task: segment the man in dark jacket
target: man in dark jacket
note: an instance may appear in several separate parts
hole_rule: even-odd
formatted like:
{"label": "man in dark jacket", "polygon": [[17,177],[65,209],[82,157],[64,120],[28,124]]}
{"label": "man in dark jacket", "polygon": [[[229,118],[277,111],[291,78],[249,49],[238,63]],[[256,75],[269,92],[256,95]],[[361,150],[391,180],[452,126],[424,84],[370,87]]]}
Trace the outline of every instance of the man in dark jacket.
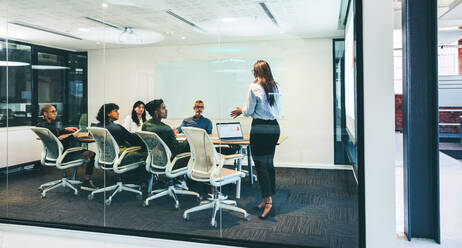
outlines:
{"label": "man in dark jacket", "polygon": [[[58,124],[56,120],[57,116],[57,109],[52,105],[46,104],[42,106],[41,111],[43,118],[38,121],[36,126],[46,128],[59,138],[65,150],[72,147],[76,147],[80,145],[80,144],[76,138],[78,134],[74,132],[78,130],[72,127],[68,127],[64,128],[58,126]],[[78,154],[76,152],[74,155],[86,160],[86,167],[83,184],[81,185],[81,189],[88,190],[93,190],[97,189],[92,180],[91,181],[91,177],[93,173],[95,153],[88,150],[84,150]]]}

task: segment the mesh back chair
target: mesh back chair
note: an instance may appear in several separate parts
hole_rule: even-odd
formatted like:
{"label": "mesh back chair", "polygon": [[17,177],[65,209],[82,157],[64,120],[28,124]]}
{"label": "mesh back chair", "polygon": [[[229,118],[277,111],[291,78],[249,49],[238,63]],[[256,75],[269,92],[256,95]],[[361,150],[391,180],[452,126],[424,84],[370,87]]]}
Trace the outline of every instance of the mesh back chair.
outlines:
{"label": "mesh back chair", "polygon": [[88,130],[95,140],[97,146],[97,150],[95,160],[95,166],[97,169],[101,169],[105,171],[113,171],[117,176],[117,184],[92,191],[88,196],[88,200],[93,200],[95,194],[109,191],[113,191],[112,195],[105,200],[105,205],[110,205],[114,196],[118,193],[124,191],[132,192],[137,194],[137,198],[141,200],[142,194],[140,185],[130,184],[124,184],[121,179],[121,174],[136,169],[144,164],[144,161],[127,161],[129,156],[143,148],[138,146],[125,149],[119,157],[119,147],[112,135],[111,135],[107,129],[99,127],[88,127]]}
{"label": "mesh back chair", "polygon": [[183,127],[182,129],[189,143],[191,152],[191,158],[188,167],[188,176],[193,180],[200,182],[209,184],[215,189],[212,197],[207,201],[201,202],[201,205],[192,208],[185,211],[183,215],[184,219],[189,220],[189,214],[206,209],[213,208],[213,215],[211,221],[212,226],[217,227],[216,216],[217,212],[221,209],[224,209],[238,212],[243,214],[244,218],[249,220],[250,216],[244,209],[237,207],[237,202],[233,200],[227,200],[220,194],[221,186],[233,183],[239,184],[241,179],[246,175],[242,172],[230,169],[223,168],[224,163],[229,160],[243,159],[243,154],[235,154],[226,156],[220,155],[217,153],[211,140],[205,130],[192,127]]}
{"label": "mesh back chair", "polygon": [[[80,157],[76,159],[73,155],[84,150],[82,147],[78,147],[70,148],[64,151],[62,143],[48,128],[37,127],[30,128],[40,139],[43,145],[42,149],[41,162],[42,166],[51,166],[64,171],[64,174],[62,179],[52,181],[41,185],[39,189],[41,192],[42,198],[45,198],[48,191],[61,187],[68,187],[72,189],[77,196],[78,191],[75,185],[79,185],[83,182],[74,179],[77,172],[77,167],[88,161]],[[68,168],[74,168],[73,174],[71,179],[67,179],[66,172]]]}
{"label": "mesh back chair", "polygon": [[167,145],[163,141],[156,133],[142,131],[137,133],[145,143],[148,150],[148,156],[146,160],[146,170],[151,173],[158,176],[163,175],[170,179],[168,183],[168,188],[154,190],[145,200],[143,204],[145,206],[149,206],[149,201],[160,197],[168,195],[174,199],[175,203],[175,208],[179,210],[179,203],[177,195],[189,195],[196,196],[199,200],[199,195],[198,193],[182,189],[175,187],[174,179],[187,174],[187,167],[185,167],[174,169],[175,164],[181,159],[191,157],[189,152],[176,155],[172,160],[171,157],[171,152]]}

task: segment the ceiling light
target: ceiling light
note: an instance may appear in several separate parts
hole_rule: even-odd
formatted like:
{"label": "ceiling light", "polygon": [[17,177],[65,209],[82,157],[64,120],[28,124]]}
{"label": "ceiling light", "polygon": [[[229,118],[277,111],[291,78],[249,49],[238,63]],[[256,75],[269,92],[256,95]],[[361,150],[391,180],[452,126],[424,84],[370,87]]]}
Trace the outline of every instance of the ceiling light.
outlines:
{"label": "ceiling light", "polygon": [[91,30],[87,28],[79,28],[78,30],[82,32],[88,32]]}
{"label": "ceiling light", "polygon": [[195,24],[190,21],[189,21],[183,17],[175,13],[171,10],[170,9],[166,11],[166,13],[183,22],[187,24],[200,31],[204,31],[201,27]]}
{"label": "ceiling light", "polygon": [[78,35],[86,40],[88,40],[103,43],[108,43],[129,45],[133,45],[150,44],[159,42],[164,40],[164,35],[150,30],[133,28],[131,27],[122,28],[122,29],[109,28],[103,26],[91,28],[91,32],[82,32],[76,29],[71,33]]}
{"label": "ceiling light", "polygon": [[70,67],[61,66],[49,65],[31,65],[32,69],[41,70],[61,70],[70,69]]}
{"label": "ceiling light", "polygon": [[237,20],[234,18],[223,18],[222,21],[225,22],[233,22]]}
{"label": "ceiling light", "polygon": [[24,27],[41,31],[46,32],[57,35],[63,36],[69,38],[80,40],[82,40],[81,38],[68,34],[50,29],[39,26],[34,25],[22,22],[13,21],[8,23]]}
{"label": "ceiling light", "polygon": [[103,8],[107,8],[108,6],[108,4],[104,2],[101,4],[102,9]]}
{"label": "ceiling light", "polygon": [[271,20],[276,26],[280,26],[279,25],[277,21],[271,12],[268,8],[266,4],[264,2],[260,2],[259,4],[261,8],[262,8],[265,13]]}
{"label": "ceiling light", "polygon": [[141,38],[136,34],[135,33],[132,27],[125,27],[123,32],[119,35],[119,40],[121,43],[132,44],[141,44],[142,42]]}
{"label": "ceiling light", "polygon": [[187,38],[183,36],[182,35],[181,39],[184,40]]}
{"label": "ceiling light", "polygon": [[105,25],[112,28],[123,30],[123,28],[119,26],[102,20],[97,18],[86,16],[87,17],[83,17],[86,19],[100,24]]}
{"label": "ceiling light", "polygon": [[9,61],[0,61],[0,66],[6,66],[10,67],[17,66],[27,66],[31,64],[25,62]]}

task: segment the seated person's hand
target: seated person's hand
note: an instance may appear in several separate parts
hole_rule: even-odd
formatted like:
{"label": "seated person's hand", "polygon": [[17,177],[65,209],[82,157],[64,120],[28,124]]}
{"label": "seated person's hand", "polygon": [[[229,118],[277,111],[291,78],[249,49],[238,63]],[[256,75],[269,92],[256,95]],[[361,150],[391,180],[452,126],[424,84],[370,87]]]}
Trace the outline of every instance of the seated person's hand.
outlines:
{"label": "seated person's hand", "polygon": [[178,134],[179,133],[178,129],[174,128],[172,128],[172,129],[174,133],[174,134]]}
{"label": "seated person's hand", "polygon": [[64,131],[70,132],[74,132],[78,130],[76,127],[68,127],[64,128],[66,130]]}
{"label": "seated person's hand", "polygon": [[73,136],[76,137],[84,137],[88,136],[88,133],[86,132],[77,132],[79,133],[74,133]]}

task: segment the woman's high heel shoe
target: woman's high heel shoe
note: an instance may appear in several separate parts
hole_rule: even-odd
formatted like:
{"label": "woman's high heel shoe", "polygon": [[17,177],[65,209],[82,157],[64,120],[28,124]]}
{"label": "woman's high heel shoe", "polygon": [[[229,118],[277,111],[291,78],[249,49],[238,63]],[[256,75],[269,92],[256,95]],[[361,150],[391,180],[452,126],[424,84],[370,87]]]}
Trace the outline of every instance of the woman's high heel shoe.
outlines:
{"label": "woman's high heel shoe", "polygon": [[263,213],[257,217],[261,218],[259,219],[263,219],[263,220],[268,218],[268,216],[274,217],[275,215],[275,210],[272,204],[273,203],[265,203],[265,208],[266,210],[267,206],[271,206],[271,208],[269,212],[265,215],[263,215]]}

